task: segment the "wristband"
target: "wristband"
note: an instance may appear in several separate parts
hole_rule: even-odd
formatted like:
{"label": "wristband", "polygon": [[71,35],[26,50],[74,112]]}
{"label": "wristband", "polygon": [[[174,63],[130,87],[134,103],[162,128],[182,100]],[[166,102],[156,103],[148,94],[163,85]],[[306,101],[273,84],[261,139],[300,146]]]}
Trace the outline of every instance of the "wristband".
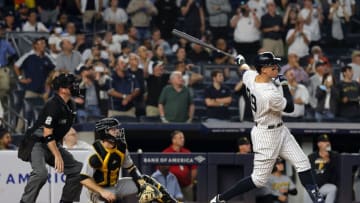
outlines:
{"label": "wristband", "polygon": [[54,137],[51,133],[50,135],[49,135],[45,137],[44,138],[45,143],[48,143],[56,139]]}

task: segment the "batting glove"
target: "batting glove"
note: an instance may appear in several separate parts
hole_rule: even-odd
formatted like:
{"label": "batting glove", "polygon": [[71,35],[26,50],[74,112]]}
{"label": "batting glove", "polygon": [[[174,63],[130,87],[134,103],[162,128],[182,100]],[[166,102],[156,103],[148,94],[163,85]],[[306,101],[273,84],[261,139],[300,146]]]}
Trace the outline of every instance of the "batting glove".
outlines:
{"label": "batting glove", "polygon": [[236,56],[235,60],[235,64],[240,65],[240,66],[246,63],[244,56],[243,56],[240,54]]}
{"label": "batting glove", "polygon": [[288,82],[285,76],[280,74],[280,75],[277,76],[277,80],[279,81],[280,85],[288,85]]}

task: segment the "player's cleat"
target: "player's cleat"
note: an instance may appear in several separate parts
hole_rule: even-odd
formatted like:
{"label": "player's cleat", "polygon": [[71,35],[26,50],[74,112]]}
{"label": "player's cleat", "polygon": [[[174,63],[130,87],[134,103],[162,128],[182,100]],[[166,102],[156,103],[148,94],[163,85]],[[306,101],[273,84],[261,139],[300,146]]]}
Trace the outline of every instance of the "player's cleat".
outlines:
{"label": "player's cleat", "polygon": [[210,203],[227,203],[223,200],[220,200],[219,195],[220,194],[216,195],[211,201],[210,199]]}

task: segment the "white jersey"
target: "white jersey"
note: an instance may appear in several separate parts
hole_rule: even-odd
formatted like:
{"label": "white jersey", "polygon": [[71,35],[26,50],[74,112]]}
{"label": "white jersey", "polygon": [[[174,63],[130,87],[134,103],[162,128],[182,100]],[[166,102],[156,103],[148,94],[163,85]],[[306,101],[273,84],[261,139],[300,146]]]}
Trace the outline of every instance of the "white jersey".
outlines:
{"label": "white jersey", "polygon": [[259,126],[264,126],[275,125],[282,122],[281,116],[282,112],[286,105],[286,100],[283,96],[281,90],[271,81],[267,83],[255,83],[255,77],[259,74],[253,70],[247,70],[243,76],[243,81],[246,86],[246,90],[250,100],[252,112],[253,112],[254,120]]}

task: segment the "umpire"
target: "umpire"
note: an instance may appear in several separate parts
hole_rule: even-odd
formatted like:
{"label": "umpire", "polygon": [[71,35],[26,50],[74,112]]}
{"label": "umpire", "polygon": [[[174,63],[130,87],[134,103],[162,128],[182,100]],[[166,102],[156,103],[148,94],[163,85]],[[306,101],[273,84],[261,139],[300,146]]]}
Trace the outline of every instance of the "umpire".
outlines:
{"label": "umpire", "polygon": [[[19,154],[28,151],[27,155],[32,167],[32,171],[29,180],[26,185],[20,203],[35,203],[40,190],[47,180],[48,176],[48,171],[46,167],[46,163],[55,168],[58,173],[65,173],[66,179],[61,198],[60,203],[71,203],[74,201],[79,201],[82,187],[80,183],[80,172],[82,168],[82,163],[76,161],[72,155],[61,146],[61,141],[72,125],[76,114],[71,96],[79,95],[79,87],[75,80],[75,75],[62,73],[53,80],[53,87],[55,94],[45,105],[38,119],[32,128],[28,130],[25,136],[29,140],[33,140],[33,146],[27,142],[27,145],[23,142],[19,149]],[[43,129],[39,136],[34,133],[38,129]],[[25,158],[18,156],[23,160]]]}

